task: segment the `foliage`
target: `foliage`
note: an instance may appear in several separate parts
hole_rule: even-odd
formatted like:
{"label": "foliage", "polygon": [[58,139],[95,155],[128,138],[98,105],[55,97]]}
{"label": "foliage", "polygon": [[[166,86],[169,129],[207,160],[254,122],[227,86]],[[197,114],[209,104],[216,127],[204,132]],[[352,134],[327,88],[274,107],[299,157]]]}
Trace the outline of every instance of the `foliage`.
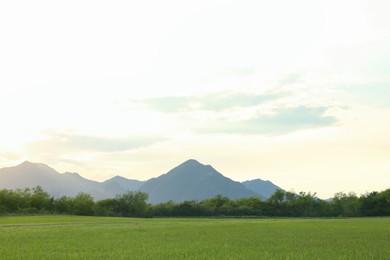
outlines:
{"label": "foliage", "polygon": [[130,216],[143,217],[148,215],[148,206],[147,202],[148,198],[148,194],[143,192],[135,191],[128,191],[127,193],[120,195],[116,196],[113,210],[118,213],[122,216]]}
{"label": "foliage", "polygon": [[362,215],[367,216],[389,216],[390,214],[390,189],[388,189],[382,192],[373,192],[363,195],[360,199],[361,204],[360,209]]}
{"label": "foliage", "polygon": [[153,216],[160,217],[217,216],[260,216],[301,217],[346,217],[369,216],[390,216],[390,189],[380,192],[371,192],[358,197],[354,192],[347,193],[337,192],[330,201],[325,201],[316,197],[316,193],[306,192],[295,193],[281,190],[277,190],[268,200],[262,200],[258,197],[241,198],[233,200],[223,195],[218,195],[212,198],[201,201],[185,201],[177,203],[170,201],[154,205],[147,204],[148,194],[140,191],[130,191],[112,198],[96,201],[88,193],[80,193],[74,198],[63,196],[56,199],[50,196],[40,187],[38,186],[32,189],[0,190],[0,214],[38,214],[47,213],[58,214],[135,217],[149,217]]}
{"label": "foliage", "polygon": [[149,212],[149,206],[147,202],[148,197],[147,193],[130,191],[128,193],[120,195],[113,199],[106,199],[95,202],[92,196],[87,193],[81,192],[74,198],[63,196],[56,199],[48,195],[41,187],[38,186],[32,189],[27,188],[23,190],[18,189],[13,191],[5,189],[0,190],[0,214],[37,214],[48,213],[59,214],[82,215],[87,215],[91,216],[95,215],[108,216],[148,216]]}
{"label": "foliage", "polygon": [[94,215],[94,209],[95,203],[92,196],[91,195],[86,193],[80,192],[75,198],[71,199],[71,212],[76,215]]}
{"label": "foliage", "polygon": [[32,189],[27,188],[23,189],[9,190],[6,189],[0,190],[0,213],[27,213],[34,214],[32,213],[51,211],[53,203],[53,199],[39,186]]}

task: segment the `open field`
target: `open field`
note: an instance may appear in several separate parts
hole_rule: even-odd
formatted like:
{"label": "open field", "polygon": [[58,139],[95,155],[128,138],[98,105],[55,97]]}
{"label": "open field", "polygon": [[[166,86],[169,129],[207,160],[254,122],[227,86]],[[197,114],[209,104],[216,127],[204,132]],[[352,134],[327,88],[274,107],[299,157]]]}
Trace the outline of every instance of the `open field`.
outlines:
{"label": "open field", "polygon": [[116,259],[238,259],[375,259],[390,259],[390,218],[322,219],[199,219],[195,218],[183,219],[148,219],[93,217],[63,216],[4,217],[0,218],[0,259],[7,259]]}

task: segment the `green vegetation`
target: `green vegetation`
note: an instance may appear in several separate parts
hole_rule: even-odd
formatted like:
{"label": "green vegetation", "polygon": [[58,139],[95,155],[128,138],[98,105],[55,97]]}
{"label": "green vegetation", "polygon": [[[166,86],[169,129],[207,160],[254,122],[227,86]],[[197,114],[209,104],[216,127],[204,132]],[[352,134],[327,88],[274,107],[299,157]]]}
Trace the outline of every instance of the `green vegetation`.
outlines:
{"label": "green vegetation", "polygon": [[176,203],[170,201],[154,205],[147,204],[148,194],[137,191],[130,191],[112,198],[98,201],[94,201],[91,195],[84,193],[80,193],[74,198],[64,196],[56,199],[52,197],[38,186],[32,189],[16,190],[0,190],[0,214],[60,214],[93,216],[150,217],[181,217],[196,216],[200,217],[219,216],[258,216],[281,217],[350,217],[373,216],[390,216],[390,189],[380,192],[371,192],[359,197],[353,193],[336,193],[332,201],[325,201],[317,198],[315,194],[302,192],[295,193],[278,190],[267,200],[262,200],[258,197],[252,197],[233,200],[221,195],[201,201],[187,201]]}
{"label": "green vegetation", "polygon": [[328,219],[304,219],[298,218],[290,219],[204,219],[150,218],[144,219],[100,217],[60,216],[28,216],[8,217],[2,216],[0,220],[1,259],[148,259],[302,259],[390,259],[390,218]]}

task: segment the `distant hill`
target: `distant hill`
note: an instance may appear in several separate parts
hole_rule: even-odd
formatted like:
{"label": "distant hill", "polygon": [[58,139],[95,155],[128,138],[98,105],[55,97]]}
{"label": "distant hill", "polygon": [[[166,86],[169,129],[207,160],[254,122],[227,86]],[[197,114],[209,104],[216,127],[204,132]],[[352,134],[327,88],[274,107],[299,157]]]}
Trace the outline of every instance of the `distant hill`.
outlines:
{"label": "distant hill", "polygon": [[146,182],[144,181],[134,180],[125,178],[121,176],[116,176],[112,178],[107,180],[102,183],[104,186],[106,190],[117,190],[119,189],[125,192],[126,191],[130,190],[131,191],[139,190],[139,188]]}
{"label": "distant hill", "polygon": [[150,202],[153,203],[158,203],[170,200],[177,202],[188,200],[202,200],[213,197],[216,195],[221,194],[230,198],[233,199],[252,196],[258,196],[256,193],[245,188],[245,186],[240,183],[225,177],[209,165],[204,165],[195,160],[189,160],[174,168],[167,173],[155,178],[148,180],[140,189],[140,190],[148,193]]}
{"label": "distant hill", "polygon": [[246,188],[258,194],[264,199],[268,199],[276,190],[281,189],[281,188],[269,181],[265,181],[260,179],[254,179],[256,180],[251,180],[243,182],[242,183]]}
{"label": "distant hill", "polygon": [[113,197],[131,190],[140,190],[149,194],[149,202],[154,204],[171,200],[175,202],[179,202],[187,200],[202,200],[213,197],[219,194],[226,196],[232,199],[254,196],[263,198],[268,198],[275,190],[280,188],[271,182],[258,179],[241,183],[232,180],[224,176],[209,165],[204,165],[195,160],[188,160],[164,174],[158,177],[145,181],[132,180],[119,176],[114,177],[103,182],[92,181],[82,177],[77,173],[66,172],[61,174],[52,168],[44,164],[38,163],[33,163],[26,161],[19,165],[0,169],[0,189],[13,189],[40,186],[51,195],[57,197],[64,195],[74,197],[80,192],[85,192],[91,194],[96,200]]}
{"label": "distant hill", "polygon": [[75,196],[80,192],[87,192],[97,199],[112,197],[116,194],[105,190],[104,184],[98,182],[89,180],[82,177],[76,173],[68,173],[61,174],[45,164],[33,163],[27,161],[17,166],[4,168],[0,169],[0,189],[23,189],[27,187],[31,188],[39,185],[52,196]]}

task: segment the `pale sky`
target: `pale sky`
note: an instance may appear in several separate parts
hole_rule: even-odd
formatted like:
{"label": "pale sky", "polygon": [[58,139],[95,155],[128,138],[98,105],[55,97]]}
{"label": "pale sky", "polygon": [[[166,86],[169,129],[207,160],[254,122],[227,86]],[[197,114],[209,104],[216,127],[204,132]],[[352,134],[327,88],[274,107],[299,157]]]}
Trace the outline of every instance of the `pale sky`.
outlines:
{"label": "pale sky", "polygon": [[101,181],[117,175],[142,180],[158,176],[190,158],[212,166],[229,178],[238,181],[260,178],[271,181],[288,191],[316,191],[319,197],[328,198],[340,191],[362,193],[390,188],[390,15],[390,2],[386,0],[326,0],[322,1],[304,0],[248,1],[244,0],[150,1],[78,1],[1,1],[0,9],[0,167],[13,166],[26,160],[48,164],[60,172],[71,171],[90,179]]}

